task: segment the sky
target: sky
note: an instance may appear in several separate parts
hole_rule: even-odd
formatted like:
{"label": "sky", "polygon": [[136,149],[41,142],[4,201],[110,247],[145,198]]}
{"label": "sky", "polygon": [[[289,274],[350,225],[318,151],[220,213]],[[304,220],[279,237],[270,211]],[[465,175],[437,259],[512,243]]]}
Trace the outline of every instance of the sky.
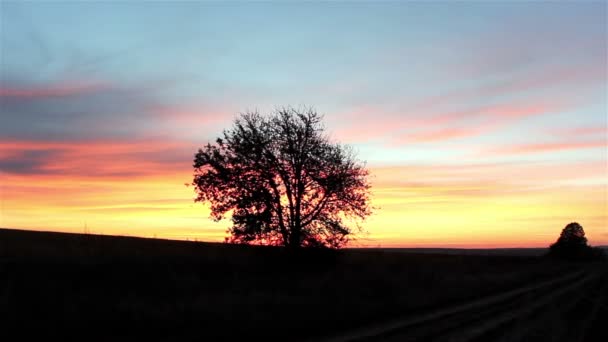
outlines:
{"label": "sky", "polygon": [[331,138],[354,147],[371,172],[373,215],[362,224],[367,232],[360,234],[352,246],[389,247],[545,247],[556,240],[564,226],[575,220],[583,226],[591,245],[608,244],[607,2],[285,2],[0,2],[0,227],[212,241],[223,241],[231,221],[212,222],[207,206],[194,202],[192,159],[197,148],[215,140],[239,113],[256,110],[266,114],[279,106],[312,106],[323,115]]}

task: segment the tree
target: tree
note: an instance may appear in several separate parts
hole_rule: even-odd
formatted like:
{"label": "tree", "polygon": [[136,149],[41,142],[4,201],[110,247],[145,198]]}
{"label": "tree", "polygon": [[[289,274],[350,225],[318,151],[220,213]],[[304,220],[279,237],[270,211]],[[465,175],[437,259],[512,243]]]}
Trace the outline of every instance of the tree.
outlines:
{"label": "tree", "polygon": [[550,245],[550,255],[555,256],[560,258],[578,260],[585,259],[589,259],[593,257],[594,253],[593,249],[587,244],[587,239],[583,227],[575,221],[565,226],[556,242]]}
{"label": "tree", "polygon": [[353,223],[359,228],[358,222],[371,214],[368,172],[349,147],[331,142],[325,134],[321,115],[312,109],[297,109],[289,107],[276,110],[271,115],[263,116],[256,112],[244,113],[237,117],[231,129],[225,131],[215,144],[208,144],[195,153],[193,186],[197,195],[195,202],[210,203],[212,218],[217,221],[223,219],[227,213],[231,213],[233,226],[229,230],[228,242],[287,246],[295,248],[303,246],[340,248],[345,245],[354,231],[347,223]]}

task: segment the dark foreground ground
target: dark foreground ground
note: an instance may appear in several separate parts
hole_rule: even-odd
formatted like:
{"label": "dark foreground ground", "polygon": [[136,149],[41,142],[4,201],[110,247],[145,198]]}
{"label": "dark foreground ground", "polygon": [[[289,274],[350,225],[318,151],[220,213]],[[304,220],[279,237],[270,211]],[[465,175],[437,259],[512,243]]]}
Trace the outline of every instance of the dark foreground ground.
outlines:
{"label": "dark foreground ground", "polygon": [[[121,237],[21,231],[0,229],[0,340],[15,333],[23,339],[33,334],[49,340],[74,339],[93,341],[151,340],[212,341],[256,339],[271,340],[316,340],[322,337],[347,336],[401,317],[416,317],[473,302],[483,298],[582,271],[601,275],[604,265],[586,265],[558,262],[539,256],[466,255],[401,252],[393,250],[303,251],[295,255],[283,249]],[[587,283],[578,290],[585,301],[568,302],[568,315],[559,303],[572,296],[564,294],[545,299],[545,305],[535,310],[554,310],[551,323],[562,322],[561,330],[530,330],[522,339],[547,335],[567,336],[568,324],[583,332],[584,341],[603,338],[607,304],[606,279],[600,276],[601,282]],[[414,330],[402,329],[367,336],[367,340],[399,340],[416,335]],[[498,328],[484,333],[494,340],[518,329],[521,322],[510,320],[498,324]],[[535,301],[534,292],[518,296],[518,309]],[[538,327],[546,327],[547,321],[536,313]],[[550,285],[555,290],[574,280],[567,280]],[[470,307],[467,316],[482,310]],[[500,312],[518,312],[505,306]],[[463,323],[452,320],[457,331]],[[469,328],[478,324],[468,319]],[[547,291],[537,288],[538,296]]]}

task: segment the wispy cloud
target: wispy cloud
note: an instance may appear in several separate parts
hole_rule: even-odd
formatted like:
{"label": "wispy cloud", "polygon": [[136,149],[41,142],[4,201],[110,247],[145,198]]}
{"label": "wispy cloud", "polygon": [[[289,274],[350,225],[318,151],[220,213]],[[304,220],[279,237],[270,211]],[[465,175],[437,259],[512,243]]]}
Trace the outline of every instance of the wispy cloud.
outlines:
{"label": "wispy cloud", "polygon": [[[353,117],[360,117],[360,119],[354,120],[341,119],[336,125],[337,138],[351,142],[365,142],[371,140],[385,141],[388,145],[393,146],[416,143],[443,142],[456,139],[474,137],[491,134],[515,124],[521,119],[538,116],[556,114],[576,106],[559,99],[550,104],[545,100],[533,100],[516,101],[478,107],[467,110],[462,110],[434,113],[421,111],[418,115],[406,114],[399,115],[385,112],[380,108],[360,110],[349,114]],[[369,119],[374,116],[374,120]]]}
{"label": "wispy cloud", "polygon": [[545,153],[571,150],[592,149],[604,149],[608,148],[606,139],[601,140],[583,141],[561,142],[528,143],[524,144],[515,144],[499,147],[493,147],[485,150],[485,154],[498,155],[530,154],[535,153]]}
{"label": "wispy cloud", "polygon": [[64,82],[40,86],[20,87],[12,87],[0,85],[0,97],[5,98],[7,102],[13,99],[25,99],[30,100],[36,98],[48,98],[74,96],[106,90],[109,88],[109,85],[103,82],[97,81],[62,81]]}
{"label": "wispy cloud", "polygon": [[608,127],[605,121],[604,124],[599,126],[584,126],[565,128],[555,128],[547,129],[546,132],[548,135],[555,136],[563,136],[573,138],[579,138],[592,136],[595,137],[608,137]]}
{"label": "wispy cloud", "polygon": [[112,141],[68,141],[60,142],[52,141],[48,142],[34,141],[0,141],[0,148],[4,151],[0,158],[0,171],[10,174],[29,175],[45,175],[61,177],[108,178],[128,179],[132,177],[145,177],[165,175],[172,175],[178,172],[191,171],[191,161],[196,150],[196,145],[190,142],[163,139],[149,140]]}

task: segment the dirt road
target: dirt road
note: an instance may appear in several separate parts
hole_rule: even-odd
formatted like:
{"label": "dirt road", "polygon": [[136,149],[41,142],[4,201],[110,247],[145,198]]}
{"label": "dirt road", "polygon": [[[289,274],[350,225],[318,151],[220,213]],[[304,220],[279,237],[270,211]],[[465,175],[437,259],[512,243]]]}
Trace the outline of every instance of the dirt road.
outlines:
{"label": "dirt road", "polygon": [[360,329],[329,338],[327,342],[366,341],[526,341],[608,341],[608,337],[605,332],[608,321],[608,270],[594,268],[565,275],[558,278],[531,285],[467,303],[411,316],[402,317],[386,323]]}

